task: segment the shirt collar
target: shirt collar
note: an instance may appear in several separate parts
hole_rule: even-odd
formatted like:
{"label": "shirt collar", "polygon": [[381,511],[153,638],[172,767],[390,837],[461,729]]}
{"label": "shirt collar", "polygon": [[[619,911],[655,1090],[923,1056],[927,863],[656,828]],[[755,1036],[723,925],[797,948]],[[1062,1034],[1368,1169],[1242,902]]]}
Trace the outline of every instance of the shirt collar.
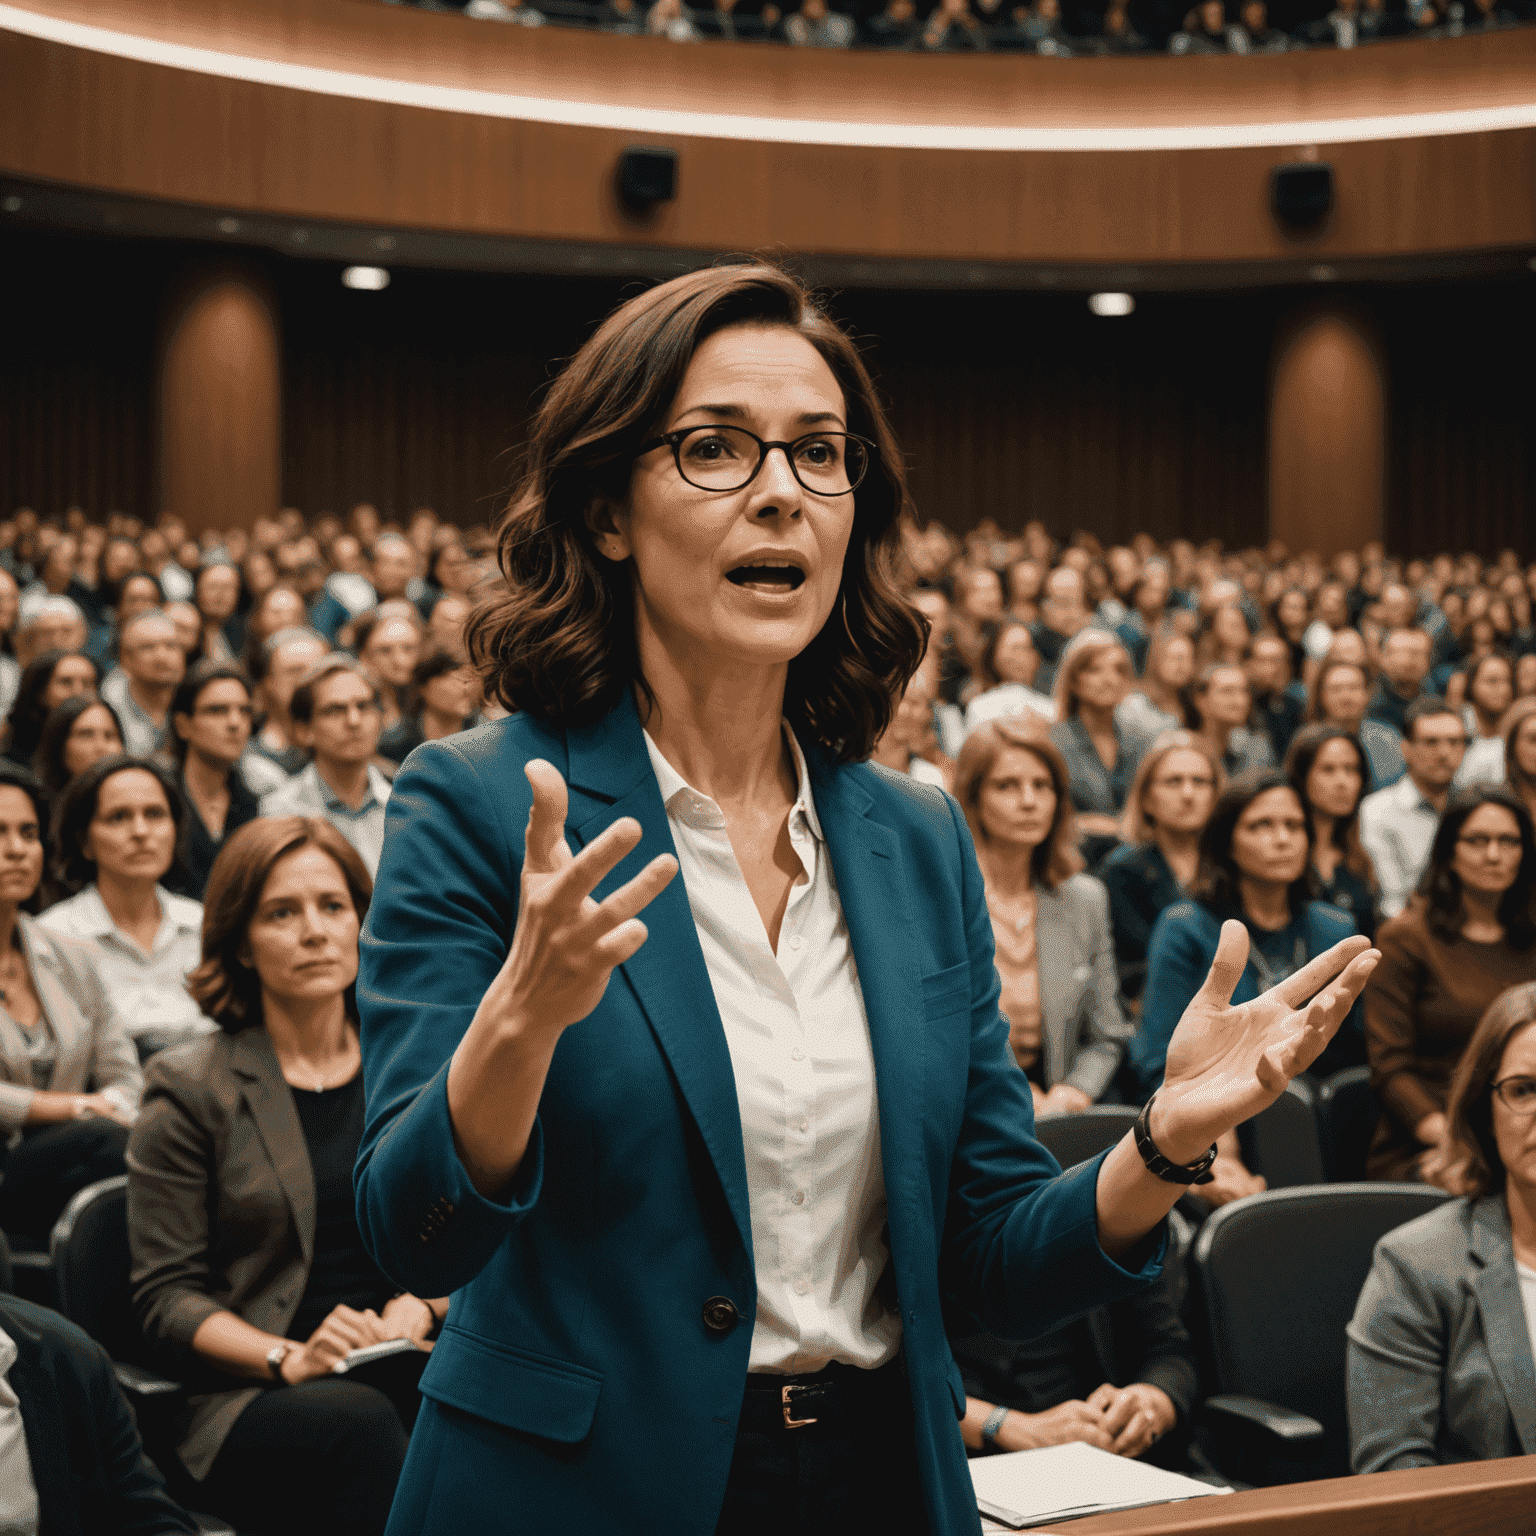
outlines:
{"label": "shirt collar", "polygon": [[1416,811],[1426,810],[1438,820],[1439,814],[1414,782],[1410,774],[1405,773],[1394,787],[1398,790],[1399,803],[1403,809]]}
{"label": "shirt collar", "polygon": [[[155,891],[162,916],[153,947],[158,950],[162,942],[179,930],[200,934],[202,924],[200,903],[172,894],[157,883]],[[101,939],[116,931],[116,926],[101,897],[97,883],[93,881],[74,898],[72,930],[79,937]]]}
{"label": "shirt collar", "polygon": [[312,776],[312,783],[327,812],[344,812],[350,816],[360,816],[371,809],[382,807],[388,797],[389,789],[388,783],[376,767],[370,763],[366,770],[368,793],[361,805],[354,810],[334,792],[319,773],[317,765],[312,761],[305,771]]}
{"label": "shirt collar", "polygon": [[[708,797],[693,789],[661,753],[647,731],[642,732],[664,805],[670,816],[679,797],[684,797],[684,803],[708,805],[718,816],[719,806]],[[780,725],[789,742],[797,773],[797,797],[790,811],[791,820],[799,815],[818,842],[824,841],[822,829],[815,810],[806,760],[793,730],[786,719]]]}

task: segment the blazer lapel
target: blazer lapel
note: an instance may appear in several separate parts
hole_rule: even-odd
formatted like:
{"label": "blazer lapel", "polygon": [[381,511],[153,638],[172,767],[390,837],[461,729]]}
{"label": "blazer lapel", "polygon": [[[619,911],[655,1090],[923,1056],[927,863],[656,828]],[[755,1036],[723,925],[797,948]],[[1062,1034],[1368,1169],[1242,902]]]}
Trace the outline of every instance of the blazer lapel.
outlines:
{"label": "blazer lapel", "polygon": [[18,1340],[18,1356],[6,1376],[19,1402],[23,1428],[41,1518],[40,1529],[50,1535],[76,1536],[80,1529],[76,1493],[70,1486],[71,1427],[59,1410],[58,1389],[33,1362],[31,1340]]}
{"label": "blazer lapel", "polygon": [[1036,908],[1036,948],[1043,1052],[1047,1085],[1054,1085],[1065,1077],[1066,1031],[1074,1021],[1068,1015],[1076,953],[1073,933],[1065,901],[1059,893],[1041,888],[1038,892]]}
{"label": "blazer lapel", "polygon": [[292,1094],[282,1075],[266,1030],[254,1026],[241,1032],[234,1044],[230,1067],[241,1080],[243,1094],[277,1178],[290,1205],[305,1266],[312,1264],[316,1221],[316,1197],[313,1172]]}
{"label": "blazer lapel", "polygon": [[[640,950],[619,968],[645,1015],[691,1112],[722,1186],[746,1253],[752,1255],[748,1185],[734,1069],[683,880],[677,875],[641,914],[650,934]],[[677,853],[633,701],[627,688],[618,706],[594,726],[568,733],[570,803],[566,830],[581,848],[621,817],[634,817],[642,826],[642,841],[592,892],[599,901],[629,880],[658,854]]]}
{"label": "blazer lapel", "polygon": [[1471,1282],[1478,1305],[1487,1351],[1502,1390],[1524,1454],[1536,1453],[1536,1373],[1513,1254],[1511,1231],[1501,1196],[1486,1196],[1477,1201],[1472,1214],[1472,1252],[1480,1262]]}

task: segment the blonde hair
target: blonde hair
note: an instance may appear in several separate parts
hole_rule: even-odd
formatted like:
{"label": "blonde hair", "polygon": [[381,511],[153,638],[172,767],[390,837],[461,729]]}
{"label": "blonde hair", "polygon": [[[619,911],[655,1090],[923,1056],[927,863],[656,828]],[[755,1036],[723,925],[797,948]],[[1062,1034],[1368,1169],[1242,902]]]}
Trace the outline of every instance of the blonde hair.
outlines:
{"label": "blonde hair", "polygon": [[1065,720],[1078,713],[1076,686],[1078,675],[1108,650],[1119,651],[1124,661],[1124,671],[1128,683],[1134,678],[1130,658],[1122,641],[1110,632],[1090,628],[1082,630],[1068,642],[1061,655],[1054,681],[1053,694],[1059,720]]}
{"label": "blonde hair", "polygon": [[1176,751],[1185,750],[1197,752],[1211,768],[1213,777],[1212,806],[1225,788],[1225,774],[1211,742],[1205,737],[1184,729],[1166,730],[1156,737],[1143,755],[1127,798],[1122,820],[1122,836],[1126,842],[1134,844],[1152,841],[1155,825],[1146,813],[1143,802],[1148,785],[1167,757]]}

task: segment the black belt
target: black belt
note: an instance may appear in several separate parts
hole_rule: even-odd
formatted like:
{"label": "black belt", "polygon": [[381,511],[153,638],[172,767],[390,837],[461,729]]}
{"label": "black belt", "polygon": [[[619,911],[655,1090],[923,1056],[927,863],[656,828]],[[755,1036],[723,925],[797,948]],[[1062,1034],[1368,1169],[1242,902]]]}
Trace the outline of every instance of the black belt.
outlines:
{"label": "black belt", "polygon": [[817,1373],[796,1375],[748,1374],[739,1428],[759,1432],[805,1432],[814,1428],[823,1432],[845,1433],[872,1420],[881,1421],[909,1407],[908,1387],[899,1357],[872,1371],[832,1362]]}

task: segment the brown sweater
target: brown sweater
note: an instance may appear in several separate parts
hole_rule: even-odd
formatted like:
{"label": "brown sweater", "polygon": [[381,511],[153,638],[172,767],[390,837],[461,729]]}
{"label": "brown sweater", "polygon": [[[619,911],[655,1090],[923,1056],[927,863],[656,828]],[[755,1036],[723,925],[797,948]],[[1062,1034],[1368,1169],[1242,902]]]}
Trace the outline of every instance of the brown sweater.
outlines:
{"label": "brown sweater", "polygon": [[1421,912],[1410,910],[1382,925],[1376,939],[1383,956],[1363,995],[1366,1040],[1372,1086],[1386,1108],[1372,1142],[1366,1170],[1372,1179],[1412,1179],[1415,1160],[1424,1149],[1412,1130],[1427,1114],[1445,1111],[1450,1080],[1463,1050],[1483,1012],[1507,987],[1536,979],[1536,947],[1521,952],[1504,940],[1492,944],[1471,942],[1461,937],[1449,944],[1432,934]]}

